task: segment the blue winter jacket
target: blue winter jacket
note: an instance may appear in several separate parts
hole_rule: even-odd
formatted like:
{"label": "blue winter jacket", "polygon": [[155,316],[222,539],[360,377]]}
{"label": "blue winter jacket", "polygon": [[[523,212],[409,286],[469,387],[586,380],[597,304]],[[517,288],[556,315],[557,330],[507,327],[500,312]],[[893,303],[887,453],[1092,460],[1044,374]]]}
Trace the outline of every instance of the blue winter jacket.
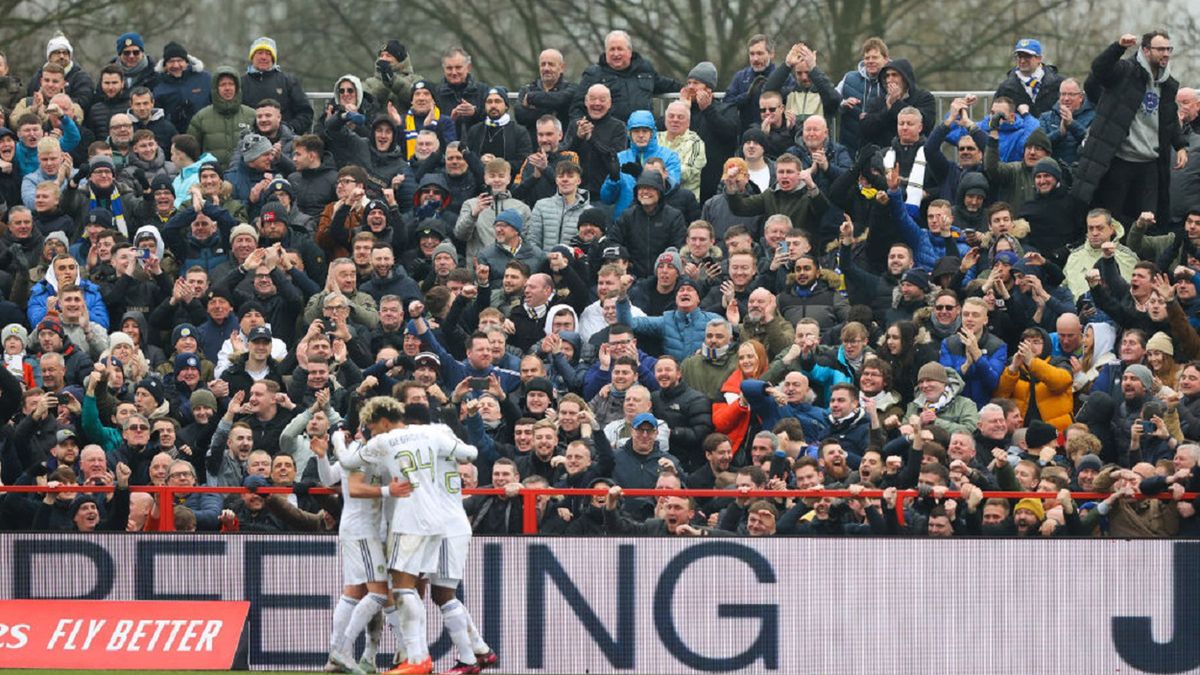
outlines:
{"label": "blue winter jacket", "polygon": [[980,407],[989,403],[997,386],[1002,372],[1007,364],[1007,345],[998,338],[985,330],[980,346],[982,357],[963,373],[960,367],[967,361],[961,338],[955,335],[943,340],[940,352],[939,361],[942,365],[956,369],[962,376],[965,383],[963,393]]}
{"label": "blue winter jacket", "polygon": [[814,442],[825,438],[828,432],[828,410],[806,403],[780,405],[773,397],[766,393],[767,382],[760,380],[744,380],[741,385],[741,390],[750,406],[751,413],[759,419],[761,428],[770,429],[783,418],[796,418],[801,424],[806,442]]}
{"label": "blue winter jacket", "polygon": [[681,362],[688,356],[698,351],[703,344],[706,326],[712,319],[724,319],[719,315],[699,309],[686,313],[679,310],[673,310],[657,317],[633,317],[629,300],[625,298],[618,301],[616,306],[618,322],[631,327],[636,334],[655,336],[661,338],[665,353],[675,357]]}
{"label": "blue winter jacket", "polygon": [[[48,298],[58,294],[58,284],[52,269],[48,269],[45,278],[32,287],[27,307],[27,314],[30,322],[30,326],[35,328],[46,315]],[[94,282],[77,276],[76,285],[83,289],[89,320],[103,326],[106,330],[110,328],[110,319],[99,288]]]}
{"label": "blue winter jacket", "polygon": [[[617,156],[619,165],[633,162],[643,166],[648,158],[657,157],[663,160],[667,170],[669,184],[676,185],[681,184],[681,163],[679,157],[673,150],[659,145],[656,134],[652,134],[649,143],[643,148],[636,147],[630,137],[628,148],[619,152]],[[621,171],[616,181],[610,177],[606,179],[601,188],[601,202],[614,205],[613,214],[622,214],[633,202],[636,177]],[[631,135],[633,128],[646,127],[656,131],[656,125],[652,112],[645,110],[639,110],[631,114],[627,123],[627,132]]]}
{"label": "blue winter jacket", "polygon": [[[39,166],[37,148],[27,148],[23,143],[18,142],[15,149],[17,164],[22,176],[38,170]],[[63,152],[69,153],[77,147],[81,139],[81,135],[78,126],[68,117],[63,117],[61,122],[62,136],[59,140],[59,145]]]}

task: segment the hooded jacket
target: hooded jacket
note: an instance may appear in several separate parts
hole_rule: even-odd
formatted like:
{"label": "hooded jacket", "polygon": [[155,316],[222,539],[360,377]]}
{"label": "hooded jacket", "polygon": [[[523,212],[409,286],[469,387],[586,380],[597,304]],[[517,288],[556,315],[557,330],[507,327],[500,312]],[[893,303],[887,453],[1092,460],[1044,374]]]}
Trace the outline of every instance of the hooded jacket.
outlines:
{"label": "hooded jacket", "polygon": [[611,245],[623,245],[629,250],[633,273],[637,277],[653,276],[654,263],[658,255],[668,247],[682,248],[686,240],[686,224],[680,211],[666,204],[661,178],[654,172],[643,172],[636,185],[659,189],[660,200],[649,214],[640,204],[636,204],[622,213],[610,227],[607,233]]}
{"label": "hooded jacket", "polygon": [[[222,66],[217,69],[211,80],[211,104],[197,112],[191,119],[187,128],[189,134],[196,138],[205,153],[211,153],[223,167],[227,165],[243,133],[254,127],[256,110],[242,103],[242,84],[233,68]],[[231,101],[223,101],[217,93],[218,81],[223,76],[231,76],[235,84],[235,94]],[[177,190],[177,198],[183,197]]]}
{"label": "hooded jacket", "polygon": [[878,76],[880,84],[886,81],[887,72],[891,70],[900,74],[907,84],[907,96],[888,107],[886,101],[886,87],[881,87],[880,95],[865,105],[865,116],[861,118],[860,125],[862,140],[882,147],[889,145],[896,135],[896,119],[900,111],[906,107],[912,106],[920,110],[922,118],[922,133],[929,134],[936,122],[936,101],[931,93],[918,87],[916,77],[911,64],[907,59],[895,59],[883,66]]}
{"label": "hooded jacket", "polygon": [[179,133],[176,127],[167,117],[163,108],[156,107],[151,110],[150,117],[146,120],[138,119],[130,109],[127,113],[133,121],[134,132],[145,129],[151,131],[154,135],[157,143],[164,152],[170,151],[171,139]]}
{"label": "hooded jacket", "polygon": [[581,75],[576,98],[570,109],[570,118],[576,119],[586,115],[585,99],[587,90],[594,84],[603,84],[610,90],[612,102],[611,115],[624,122],[635,110],[653,110],[653,97],[660,94],[681,91],[683,83],[657,73],[652,63],[635,51],[627,68],[619,70],[608,65],[606,55],[602,53],[596,63],[588,66]]}
{"label": "hooded jacket", "polygon": [[[398,175],[404,175],[405,179],[395,190],[394,195],[401,210],[406,211],[416,192],[416,182],[413,170],[407,159],[402,131],[385,115],[376,116],[366,138],[349,130],[346,115],[334,115],[325,119],[322,136],[338,168],[352,164],[364,168],[368,175],[367,191],[369,196],[376,198],[382,197],[382,190],[392,186],[392,179]],[[391,145],[386,150],[379,150],[374,143],[373,130],[379,124],[386,124],[392,128],[393,138]]]}
{"label": "hooded jacket", "polygon": [[927,408],[932,407],[936,408],[936,419],[933,424],[952,434],[957,433],[973,434],[977,426],[978,409],[975,403],[964,395],[964,383],[956,368],[945,368],[948,381],[944,394],[936,401],[928,401],[918,385],[914,390],[914,398],[905,411],[905,418],[920,414]]}
{"label": "hooded jacket", "polygon": [[[974,229],[981,232],[986,232],[988,228],[986,221],[986,205],[990,200],[987,195],[990,194],[988,178],[981,172],[969,172],[960,178],[956,192],[952,211],[954,220],[954,225],[960,229]],[[976,211],[972,212],[967,210],[964,201],[968,191],[975,188],[982,189],[985,193],[985,203]]]}
{"label": "hooded jacket", "polygon": [[363,88],[369,93],[376,103],[378,110],[386,111],[388,102],[393,103],[397,110],[407,110],[411,103],[412,85],[420,78],[412,71],[411,60],[407,54],[403,60],[395,64],[388,66],[386,75],[381,69],[377,61],[375,72],[363,81]]}
{"label": "hooded jacket", "polygon": [[1073,392],[1073,372],[1068,362],[1060,357],[1051,357],[1052,345],[1046,330],[1037,328],[1043,335],[1043,351],[1032,362],[1015,371],[1007,366],[1002,373],[994,396],[1015,400],[1026,422],[1030,420],[1031,389],[1040,419],[1062,432],[1071,424],[1074,409]]}
{"label": "hooded jacket", "polygon": [[302,133],[306,133],[313,127],[313,113],[311,105],[300,81],[296,75],[282,71],[277,64],[266,71],[259,71],[252,66],[247,67],[247,71],[241,78],[243,101],[252,108],[264,99],[269,98],[275,99],[282,105],[282,119],[289,127]]}
{"label": "hooded jacket", "polygon": [[879,77],[869,77],[864,64],[861,60],[856,69],[846,73],[837,87],[843,99],[856,98],[861,102],[857,105],[846,109],[840,120],[839,142],[852,153],[856,153],[861,144],[861,121],[859,116],[877,99],[882,100],[886,98],[886,90]]}
{"label": "hooded jacket", "polygon": [[[633,203],[636,181],[636,177],[625,171],[626,164],[633,163],[643,167],[648,159],[655,157],[662,159],[667,170],[669,184],[679,184],[681,180],[681,162],[678,154],[659,143],[653,114],[648,110],[637,110],[631,114],[626,125],[628,143],[627,148],[617,153],[617,172],[610,168],[609,176],[603,183],[600,193],[601,201],[607,204],[613,204],[613,213],[622,214]],[[645,148],[637,148],[632,139],[632,131],[636,128],[649,128],[652,133]]]}
{"label": "hooded jacket", "polygon": [[1045,194],[1037,193],[1017,210],[1013,217],[1026,220],[1029,225],[1029,233],[1024,240],[1025,244],[1044,254],[1047,259],[1065,260],[1071,246],[1083,240],[1086,234],[1084,222],[1078,209],[1078,205],[1063,185],[1059,183],[1049,192]]}
{"label": "hooded jacket", "polygon": [[165,111],[168,118],[177,129],[187,129],[193,116],[210,103],[212,95],[212,75],[204,70],[204,63],[199,59],[189,54],[187,59],[189,63],[180,77],[175,77],[166,72],[162,60],[156,64],[155,70],[158,74],[158,79],[153,91],[155,102]]}
{"label": "hooded jacket", "polygon": [[[58,295],[58,281],[51,267],[46,272],[44,278],[32,287],[27,307],[27,313],[29,320],[29,325],[35,328],[46,315],[48,297]],[[83,290],[85,302],[90,320],[99,324],[106,329],[110,328],[109,316],[99,288],[96,284],[81,277],[78,271],[75,284]]]}

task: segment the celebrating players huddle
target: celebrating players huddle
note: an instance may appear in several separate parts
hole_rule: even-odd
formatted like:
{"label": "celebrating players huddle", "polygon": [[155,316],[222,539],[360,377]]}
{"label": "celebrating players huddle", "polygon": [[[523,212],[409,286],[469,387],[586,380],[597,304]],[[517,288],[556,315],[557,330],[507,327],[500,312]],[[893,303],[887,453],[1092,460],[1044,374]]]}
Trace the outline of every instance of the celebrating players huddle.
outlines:
{"label": "celebrating players huddle", "polygon": [[[347,448],[345,432],[335,432],[331,438],[337,461],[331,464],[324,441],[313,439],[321,481],[328,487],[340,482],[344,503],[339,532],[344,570],[344,592],[334,611],[327,672],[373,673],[381,628],[375,619],[380,611],[399,643],[390,674],[430,674],[433,669],[426,632],[426,610],[418,589],[426,583],[458,652],[458,661],[450,673],[476,673],[496,663],[497,656],[482,639],[465,606],[456,597],[456,591],[463,578],[472,531],[462,504],[459,465],[473,462],[478,450],[456,438],[448,426],[431,424],[428,407],[403,404],[391,397],[374,397],[361,408],[359,434]],[[368,631],[367,646],[359,662],[351,654],[356,638],[373,623],[380,628]]]}

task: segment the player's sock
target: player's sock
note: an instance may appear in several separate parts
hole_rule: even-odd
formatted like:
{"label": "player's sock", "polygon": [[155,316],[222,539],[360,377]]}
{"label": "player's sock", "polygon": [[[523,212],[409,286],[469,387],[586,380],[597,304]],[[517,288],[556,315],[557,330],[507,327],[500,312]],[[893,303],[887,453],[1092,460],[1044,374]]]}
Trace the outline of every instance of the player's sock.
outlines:
{"label": "player's sock", "polygon": [[453,599],[441,606],[444,624],[450,635],[458,652],[458,661],[467,664],[475,664],[476,660],[473,643],[469,633],[469,620],[467,610],[459,600]]}
{"label": "player's sock", "polygon": [[401,589],[399,593],[402,604],[404,641],[409,663],[417,664],[423,662],[429,655],[426,634],[425,607],[415,589]]}
{"label": "player's sock", "polygon": [[485,654],[491,650],[490,646],[484,641],[470,613],[464,607],[464,611],[466,615],[468,624],[468,634],[471,641],[472,651],[477,654]]}
{"label": "player's sock", "polygon": [[397,605],[399,601],[397,594],[393,593],[396,604],[384,608],[383,613],[384,619],[393,635],[396,639],[397,645],[396,651],[398,658],[394,659],[394,663],[399,663],[406,660],[406,654],[404,646],[404,635],[401,621],[402,621],[403,612],[398,610]]}
{"label": "player's sock", "polygon": [[[365,647],[361,658],[371,663],[375,663],[382,636],[383,626],[384,621],[380,613],[376,613],[372,617],[367,626]],[[385,605],[384,610],[388,609]]]}
{"label": "player's sock", "polygon": [[337,649],[340,644],[342,636],[359,601],[346,595],[342,595],[334,610],[332,627],[330,639],[330,651]]}
{"label": "player's sock", "polygon": [[352,650],[354,642],[358,636],[366,627],[369,622],[383,607],[387,601],[386,596],[375,593],[368,593],[354,610],[348,622],[338,647],[348,653]]}

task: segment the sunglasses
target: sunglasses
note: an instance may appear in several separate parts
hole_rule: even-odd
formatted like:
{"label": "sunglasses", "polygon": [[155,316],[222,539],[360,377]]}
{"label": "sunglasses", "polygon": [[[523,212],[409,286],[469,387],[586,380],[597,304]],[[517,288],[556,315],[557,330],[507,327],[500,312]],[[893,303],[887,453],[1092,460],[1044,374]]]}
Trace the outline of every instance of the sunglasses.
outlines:
{"label": "sunglasses", "polygon": [[123,56],[134,56],[142,54],[142,50],[138,49],[128,49],[122,51],[121,54]]}
{"label": "sunglasses", "polygon": [[759,109],[760,113],[771,113],[777,111],[780,107],[760,107]]}
{"label": "sunglasses", "polygon": [[938,305],[934,307],[938,311],[952,311],[958,308],[954,305]]}
{"label": "sunglasses", "polygon": [[149,431],[150,427],[146,425],[131,425],[127,427],[127,430],[134,431]]}
{"label": "sunglasses", "polygon": [[354,88],[340,88],[336,91],[341,94],[356,93]]}

